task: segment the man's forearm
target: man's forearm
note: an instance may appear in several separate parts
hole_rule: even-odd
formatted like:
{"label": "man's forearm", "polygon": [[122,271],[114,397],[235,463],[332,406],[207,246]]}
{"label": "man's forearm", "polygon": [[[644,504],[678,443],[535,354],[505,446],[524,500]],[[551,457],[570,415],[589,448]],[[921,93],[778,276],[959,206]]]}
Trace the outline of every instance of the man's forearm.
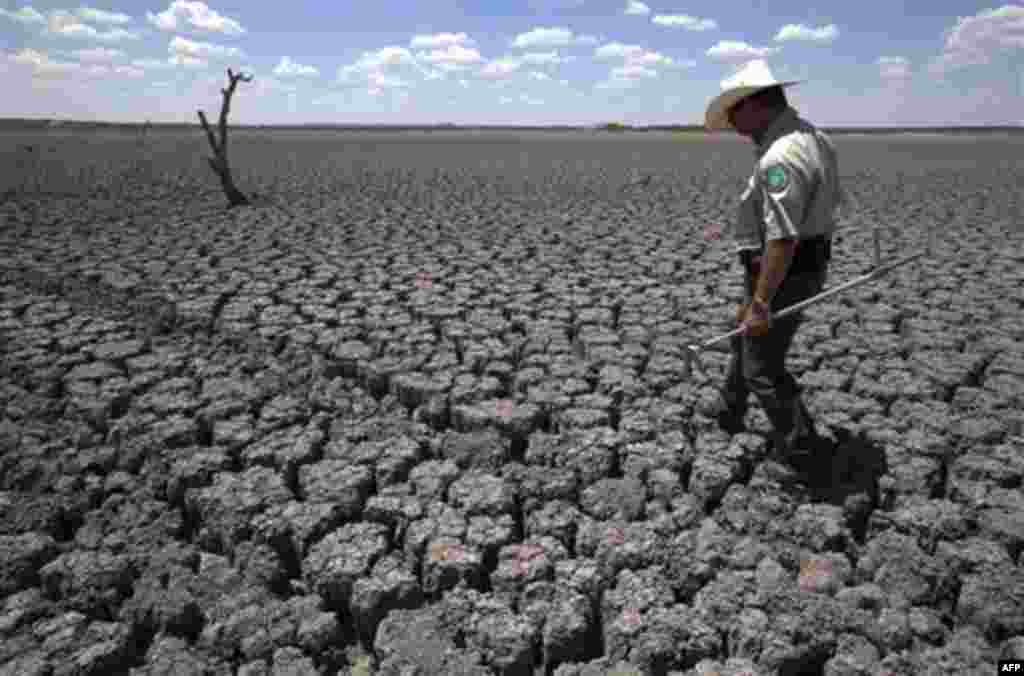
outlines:
{"label": "man's forearm", "polygon": [[754,297],[762,299],[770,305],[772,299],[785,277],[797,246],[798,240],[794,239],[768,240],[762,260],[759,278],[756,283]]}

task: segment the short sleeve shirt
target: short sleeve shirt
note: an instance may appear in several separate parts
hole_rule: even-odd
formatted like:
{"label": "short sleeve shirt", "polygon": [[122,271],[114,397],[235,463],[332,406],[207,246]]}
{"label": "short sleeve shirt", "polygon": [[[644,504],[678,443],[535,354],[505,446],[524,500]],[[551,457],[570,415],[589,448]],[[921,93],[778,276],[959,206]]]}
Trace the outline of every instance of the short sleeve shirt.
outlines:
{"label": "short sleeve shirt", "polygon": [[736,232],[736,245],[739,250],[762,250],[767,241],[787,238],[806,239],[821,235],[830,235],[835,231],[836,211],[842,198],[838,175],[838,162],[834,146],[829,138],[797,115],[795,110],[788,108],[769,128],[757,150],[758,162],[740,201]]}

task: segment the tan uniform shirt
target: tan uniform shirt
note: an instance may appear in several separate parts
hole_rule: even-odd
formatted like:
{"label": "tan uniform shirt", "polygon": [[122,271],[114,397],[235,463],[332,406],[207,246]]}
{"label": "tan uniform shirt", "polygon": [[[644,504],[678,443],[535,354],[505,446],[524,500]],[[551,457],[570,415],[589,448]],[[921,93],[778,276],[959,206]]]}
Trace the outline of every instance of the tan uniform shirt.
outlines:
{"label": "tan uniform shirt", "polygon": [[836,212],[843,200],[839,182],[837,154],[831,139],[804,120],[790,107],[774,121],[757,148],[758,163],[741,198],[735,234],[737,251],[752,250],[762,252],[767,241],[785,238],[805,239],[834,233],[836,223]]}

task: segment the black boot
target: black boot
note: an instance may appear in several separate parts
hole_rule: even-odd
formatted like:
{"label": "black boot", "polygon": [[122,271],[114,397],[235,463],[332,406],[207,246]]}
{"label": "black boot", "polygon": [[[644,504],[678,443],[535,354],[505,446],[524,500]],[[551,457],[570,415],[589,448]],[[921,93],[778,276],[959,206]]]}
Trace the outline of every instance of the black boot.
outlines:
{"label": "black boot", "polygon": [[798,432],[796,439],[793,443],[792,452],[796,454],[808,454],[819,455],[824,449],[820,448],[824,440],[818,433],[811,415],[802,399],[797,398],[797,415],[796,428]]}
{"label": "black boot", "polygon": [[795,401],[797,413],[794,428],[787,434],[776,434],[773,443],[773,455],[779,461],[792,467],[802,474],[813,477],[829,473],[832,457],[830,446],[825,438],[818,434],[810,414],[802,400]]}
{"label": "black boot", "polygon": [[781,462],[789,462],[792,458],[809,454],[813,451],[814,433],[814,427],[807,412],[800,399],[789,400],[788,405],[778,406],[765,410],[773,426],[773,433],[771,439],[771,445],[772,455]]}
{"label": "black boot", "polygon": [[747,410],[746,404],[731,403],[724,393],[719,392],[716,400],[711,406],[708,411],[709,416],[715,419],[720,429],[730,434],[740,433],[746,429],[744,421]]}

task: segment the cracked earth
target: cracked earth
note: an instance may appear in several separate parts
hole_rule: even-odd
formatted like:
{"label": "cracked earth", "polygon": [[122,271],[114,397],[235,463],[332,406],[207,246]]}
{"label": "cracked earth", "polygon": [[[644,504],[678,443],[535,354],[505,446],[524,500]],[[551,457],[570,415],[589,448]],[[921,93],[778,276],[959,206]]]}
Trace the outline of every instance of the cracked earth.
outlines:
{"label": "cracked earth", "polygon": [[[609,676],[617,674],[696,676],[990,674],[998,657],[1024,658],[1024,259],[1020,235],[1024,145],[1019,139],[837,138],[849,200],[835,243],[829,286],[865,273],[873,260],[871,227],[882,226],[885,257],[914,254],[934,228],[935,255],[809,309],[788,360],[832,456],[827,469],[807,476],[767,458],[768,420],[753,399],[743,434],[721,433],[705,410],[729,358],[724,349],[708,351],[686,375],[683,347],[730,330],[742,274],[727,240],[708,233],[730,220],[754,156],[739,140],[681,141],[654,133],[639,137],[346,135],[281,137],[306,165],[281,178],[275,195],[292,213],[264,205],[225,211],[216,192],[167,198],[166,191],[131,189],[113,211],[110,198],[7,198],[0,214],[0,676],[406,674]],[[623,188],[639,174],[653,177],[643,190]],[[237,151],[259,154],[252,136]]]}

